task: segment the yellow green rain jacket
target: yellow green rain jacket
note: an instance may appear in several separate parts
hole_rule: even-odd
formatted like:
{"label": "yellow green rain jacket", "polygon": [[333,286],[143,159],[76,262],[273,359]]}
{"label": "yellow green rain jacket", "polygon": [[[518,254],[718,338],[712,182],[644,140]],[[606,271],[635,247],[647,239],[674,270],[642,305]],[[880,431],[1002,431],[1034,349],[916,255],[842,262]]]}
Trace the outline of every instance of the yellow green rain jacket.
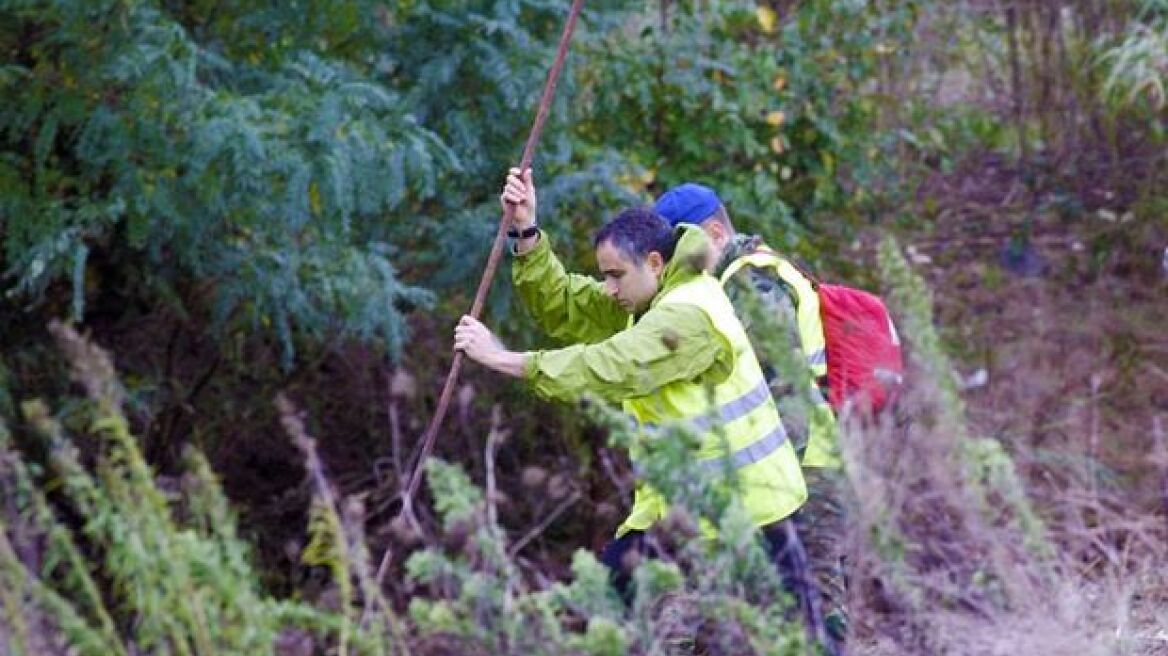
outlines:
{"label": "yellow green rain jacket", "polygon": [[[575,343],[567,348],[532,352],[525,376],[535,391],[546,398],[572,400],[586,391],[619,404],[643,426],[686,421],[703,438],[693,457],[710,470],[722,471],[727,458],[747,510],[759,527],[793,514],[808,497],[796,453],[786,435],[760,367],[746,335],[718,281],[700,271],[708,243],[700,228],[681,225],[677,247],[663,274],[660,291],[643,314],[632,317],[605,293],[602,283],[590,277],[567,273],[553,254],[545,234],[531,251],[514,259],[513,279],[518,295],[543,329],[557,339]],[[632,529],[645,530],[667,512],[666,500],[641,482],[636,487],[632,512],[617,530],[618,536]],[[723,436],[714,431],[715,422],[722,425]],[[630,453],[636,467],[638,453]]]}

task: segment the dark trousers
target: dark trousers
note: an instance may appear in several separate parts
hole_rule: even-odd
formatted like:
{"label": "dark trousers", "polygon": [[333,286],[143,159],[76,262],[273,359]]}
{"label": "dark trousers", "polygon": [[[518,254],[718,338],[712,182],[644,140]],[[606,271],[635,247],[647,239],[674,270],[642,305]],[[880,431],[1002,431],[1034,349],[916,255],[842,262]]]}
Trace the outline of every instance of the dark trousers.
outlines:
{"label": "dark trousers", "polygon": [[763,533],[771,559],[775,563],[784,590],[795,597],[810,639],[821,645],[829,656],[839,656],[844,652],[835,639],[827,633],[823,618],[818,587],[812,575],[810,560],[796,530],[797,514],[763,528]]}
{"label": "dark trousers", "polygon": [[[767,551],[778,572],[783,590],[795,597],[811,638],[825,647],[827,653],[834,656],[842,652],[833,639],[825,633],[820,607],[817,588],[811,576],[808,558],[796,531],[793,517],[763,527],[762,531]],[[608,543],[601,554],[601,560],[610,570],[612,584],[627,605],[632,601],[632,571],[642,558],[656,556],[655,550],[647,543],[644,532],[633,530]]]}
{"label": "dark trousers", "polygon": [[653,557],[657,555],[652,548],[647,546],[644,531],[632,530],[611,541],[605,546],[600,559],[603,564],[609,568],[612,585],[627,605],[632,603],[632,591],[631,587],[632,571],[640,560],[647,556]]}

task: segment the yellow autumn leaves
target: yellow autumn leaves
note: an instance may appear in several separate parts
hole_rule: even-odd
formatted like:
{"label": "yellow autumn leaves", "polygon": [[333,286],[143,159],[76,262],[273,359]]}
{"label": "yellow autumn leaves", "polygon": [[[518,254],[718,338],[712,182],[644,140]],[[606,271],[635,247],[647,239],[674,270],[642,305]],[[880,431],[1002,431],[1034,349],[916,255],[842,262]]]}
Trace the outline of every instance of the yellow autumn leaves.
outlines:
{"label": "yellow autumn leaves", "polygon": [[[756,6],[756,17],[761,31],[767,34],[774,34],[778,27],[778,16],[774,9],[762,4]],[[777,130],[785,123],[785,114],[780,110],[774,110],[767,113],[765,121]],[[770,148],[776,154],[782,154],[785,150],[782,138],[776,134],[770,141]],[[780,92],[785,88],[786,80],[783,75],[777,75],[771,85],[776,92]]]}
{"label": "yellow autumn leaves", "polygon": [[[784,113],[779,110],[773,110],[766,115],[766,122],[777,129],[781,127],[784,123],[786,118]],[[759,6],[759,19],[760,23],[766,31],[768,23],[764,23],[763,14],[766,14],[773,27],[774,15],[774,11],[767,7]],[[777,135],[770,140],[770,146],[773,152],[781,155],[784,151],[782,139]],[[772,87],[776,92],[780,92],[786,87],[786,79],[784,75],[780,74],[773,79]]]}
{"label": "yellow autumn leaves", "polygon": [[[773,110],[767,114],[765,120],[767,124],[773,126],[776,130],[782,126],[785,121],[785,114],[780,110]],[[773,152],[777,154],[781,154],[785,151],[781,136],[777,135],[770,140],[770,146]]]}
{"label": "yellow autumn leaves", "polygon": [[656,168],[650,167],[637,172],[631,172],[618,176],[616,180],[621,186],[635,193],[643,192],[648,186],[654,182],[656,174]]}
{"label": "yellow autumn leaves", "polygon": [[[657,170],[654,166],[643,169],[635,169],[618,176],[615,181],[624,188],[635,193],[642,193],[655,182]],[[776,155],[783,155],[787,149],[780,133],[787,120],[786,112],[776,109],[766,112],[763,117],[765,123],[774,130],[773,134],[768,143],[770,150]],[[756,5],[755,13],[759,29],[766,34],[775,34],[779,27],[779,16],[773,8],[765,5]],[[786,89],[787,81],[785,73],[780,73],[773,78],[771,86],[774,92],[781,93]],[[716,83],[723,84],[728,81],[721,71],[715,69],[711,74]]]}
{"label": "yellow autumn leaves", "polygon": [[777,28],[777,13],[771,8],[764,5],[758,5],[756,8],[756,16],[760,27],[763,32],[769,34],[773,34]]}

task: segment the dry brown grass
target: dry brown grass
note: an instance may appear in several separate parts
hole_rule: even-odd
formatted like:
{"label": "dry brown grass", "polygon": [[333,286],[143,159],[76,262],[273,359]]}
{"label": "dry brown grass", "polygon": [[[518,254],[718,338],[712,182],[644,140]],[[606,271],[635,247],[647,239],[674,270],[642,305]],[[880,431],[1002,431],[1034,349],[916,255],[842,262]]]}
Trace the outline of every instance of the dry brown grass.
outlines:
{"label": "dry brown grass", "polygon": [[[986,439],[964,435],[965,428],[930,423],[936,394],[918,390],[909,397],[911,421],[865,429],[853,427],[846,442],[852,491],[850,555],[853,560],[851,610],[857,621],[854,649],[859,654],[1051,654],[1147,655],[1168,652],[1165,634],[1168,549],[1164,545],[1163,519],[1131,504],[1121,488],[1093,485],[1084,479],[1064,479],[1061,495],[1031,496],[1020,502],[975,473],[974,459],[959,441]],[[1046,526],[1037,534],[1018,521],[1030,504]]]}
{"label": "dry brown grass", "polygon": [[[1168,373],[1168,334],[1163,327],[1168,286],[1157,257],[1168,237],[1168,224],[1151,216],[1134,214],[1117,220],[1087,198],[1085,214],[1069,215],[1047,207],[1050,191],[1022,188],[1016,175],[992,167],[955,172],[949,179],[929,181],[938,205],[928,235],[905,236],[915,268],[935,295],[935,321],[960,382],[982,369],[987,382],[961,389],[962,413],[948,413],[939,381],[923,375],[922,352],[912,353],[918,368],[898,424],[851,430],[846,441],[853,495],[853,615],[859,620],[854,650],[862,654],[1168,654]],[[1041,522],[1046,551],[1025,548],[1018,509],[995,483],[978,486],[967,456],[970,443],[983,455],[996,444],[1009,456],[1028,507]],[[1003,265],[1003,249],[1019,234],[1043,263],[1041,271],[1020,274]],[[1106,188],[1092,188],[1098,198],[1113,197]]]}

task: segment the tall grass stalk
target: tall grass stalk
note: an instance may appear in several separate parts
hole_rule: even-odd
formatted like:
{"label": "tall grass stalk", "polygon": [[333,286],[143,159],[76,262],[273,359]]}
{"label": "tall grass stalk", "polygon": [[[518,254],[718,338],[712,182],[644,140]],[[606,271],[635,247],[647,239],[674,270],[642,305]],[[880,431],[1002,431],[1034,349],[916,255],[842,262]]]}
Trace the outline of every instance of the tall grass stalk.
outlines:
{"label": "tall grass stalk", "polygon": [[[88,394],[92,433],[100,442],[96,457],[83,456],[45,403],[34,399],[22,403],[23,418],[42,441],[52,474],[40,474],[12,445],[6,428],[0,431],[0,478],[11,504],[0,518],[0,579],[6,592],[1,596],[9,644],[17,651],[37,653],[35,646],[54,640],[63,644],[62,653],[103,654],[273,654],[281,633],[303,626],[317,645],[349,654],[398,654],[377,623],[358,632],[347,612],[337,613],[298,602],[277,600],[264,593],[247,544],[237,534],[236,521],[205,458],[193,450],[187,452],[187,472],[178,491],[162,488],[145,460],[122,410],[124,396],[109,355],[63,324],[49,326],[71,364],[73,378]],[[349,580],[352,571],[367,573],[367,561],[349,559],[341,580]],[[34,627],[18,618],[45,618]],[[33,556],[19,557],[20,549]]]}

